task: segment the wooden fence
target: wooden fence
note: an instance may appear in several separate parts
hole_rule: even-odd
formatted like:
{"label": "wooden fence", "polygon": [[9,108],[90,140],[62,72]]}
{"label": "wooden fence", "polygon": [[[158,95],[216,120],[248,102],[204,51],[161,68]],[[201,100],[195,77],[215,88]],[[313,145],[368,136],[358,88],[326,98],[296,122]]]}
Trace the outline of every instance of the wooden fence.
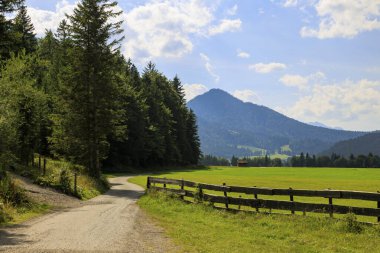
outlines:
{"label": "wooden fence", "polygon": [[[224,205],[226,209],[230,209],[229,205],[237,205],[239,210],[241,206],[245,206],[253,208],[258,212],[260,208],[283,210],[288,210],[293,214],[297,211],[305,212],[328,213],[332,218],[334,213],[341,214],[353,213],[357,215],[377,217],[377,221],[380,222],[380,192],[366,192],[356,191],[334,190],[323,190],[285,189],[266,188],[256,187],[226,186],[226,184],[218,185],[199,183],[183,180],[149,177],[147,179],[147,188],[152,189],[171,192],[178,195],[182,198],[187,197],[198,198],[201,200],[213,203],[219,203]],[[338,205],[333,205],[333,199],[349,199],[373,201],[377,204],[377,208],[357,207]],[[294,201],[294,196],[307,197],[319,197],[328,199],[328,204],[318,203],[307,203]],[[271,200],[259,198],[259,195],[282,196],[289,196],[289,201],[279,200]],[[227,195],[230,193],[241,193],[253,196],[251,198],[233,197]],[[223,195],[215,195],[204,193],[204,190],[223,192]],[[168,188],[167,185],[173,185],[177,188]],[[193,188],[190,190],[185,187]],[[156,186],[158,184],[163,186]]]}

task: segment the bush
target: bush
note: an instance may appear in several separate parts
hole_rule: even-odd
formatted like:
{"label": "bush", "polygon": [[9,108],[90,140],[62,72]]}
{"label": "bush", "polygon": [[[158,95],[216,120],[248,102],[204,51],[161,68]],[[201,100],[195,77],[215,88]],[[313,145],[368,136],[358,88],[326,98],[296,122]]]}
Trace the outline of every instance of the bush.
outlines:
{"label": "bush", "polygon": [[362,232],[363,228],[361,224],[357,221],[357,217],[352,213],[350,213],[346,215],[344,219],[345,221],[345,230],[348,232],[352,233],[356,233],[358,234]]}
{"label": "bush", "polygon": [[61,190],[65,193],[70,193],[72,192],[71,187],[71,179],[70,172],[67,170],[62,170],[60,174],[60,178],[59,183],[60,181],[60,186]]}
{"label": "bush", "polygon": [[4,175],[0,181],[0,201],[2,200],[6,203],[12,203],[15,205],[20,205],[29,203],[29,202],[24,192],[21,188],[17,187],[11,179],[7,174]]}

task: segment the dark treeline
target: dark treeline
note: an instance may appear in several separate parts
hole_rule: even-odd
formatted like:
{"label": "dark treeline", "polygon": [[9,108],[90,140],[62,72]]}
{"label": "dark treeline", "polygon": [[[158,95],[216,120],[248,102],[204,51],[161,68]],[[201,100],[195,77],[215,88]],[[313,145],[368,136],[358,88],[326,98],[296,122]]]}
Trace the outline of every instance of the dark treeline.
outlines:
{"label": "dark treeline", "polygon": [[330,156],[318,156],[301,153],[299,156],[294,156],[289,159],[289,165],[293,167],[326,167],[359,168],[380,168],[380,157],[372,154],[355,156],[351,154],[348,158],[338,155],[334,153]]}
{"label": "dark treeline", "polygon": [[246,157],[240,158],[233,156],[231,159],[231,165],[233,166],[237,166],[238,162],[239,161],[243,161],[247,163],[246,166],[251,167],[281,167],[283,164],[282,160],[279,158],[270,158],[270,156],[266,155],[262,157]]}
{"label": "dark treeline", "polygon": [[214,156],[210,155],[205,155],[203,156],[202,156],[199,163],[204,166],[230,166],[231,164],[229,160],[225,158],[221,157]]}
{"label": "dark treeline", "polygon": [[104,0],[82,0],[71,15],[61,22],[56,32],[47,31],[43,38],[37,39],[23,0],[6,0],[0,2],[0,55],[1,59],[0,86],[0,163],[3,168],[17,162],[26,166],[32,163],[34,154],[62,158],[86,166],[90,175],[98,178],[103,167],[124,167],[128,166],[141,167],[155,165],[179,165],[196,164],[200,156],[200,145],[194,113],[187,108],[182,85],[180,80],[177,76],[171,80],[158,71],[153,63],[149,63],[141,74],[131,61],[124,58],[119,49],[122,38],[121,22],[110,22],[122,13],[113,12],[116,3]]}

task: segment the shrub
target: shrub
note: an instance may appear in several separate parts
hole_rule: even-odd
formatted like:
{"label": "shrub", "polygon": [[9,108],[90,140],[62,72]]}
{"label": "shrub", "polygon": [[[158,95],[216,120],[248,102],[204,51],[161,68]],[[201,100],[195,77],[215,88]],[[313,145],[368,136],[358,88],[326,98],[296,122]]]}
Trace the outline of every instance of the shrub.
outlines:
{"label": "shrub", "polygon": [[363,228],[361,224],[357,221],[357,217],[352,213],[350,213],[346,215],[344,219],[345,221],[345,230],[348,232],[353,233],[357,233],[357,234],[362,232]]}
{"label": "shrub", "polygon": [[65,193],[71,193],[71,179],[70,172],[67,170],[62,170],[60,174],[60,178],[59,183],[60,181],[60,186],[61,190]]}

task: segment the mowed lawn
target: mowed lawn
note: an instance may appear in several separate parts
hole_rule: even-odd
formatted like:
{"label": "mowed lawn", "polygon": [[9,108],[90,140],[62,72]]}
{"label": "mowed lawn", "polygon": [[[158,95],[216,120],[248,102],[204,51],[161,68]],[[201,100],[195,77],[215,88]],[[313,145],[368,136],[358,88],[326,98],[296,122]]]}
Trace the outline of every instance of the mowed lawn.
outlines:
{"label": "mowed lawn", "polygon": [[[330,219],[327,214],[315,214],[307,213],[306,217],[299,215],[240,213],[236,214],[217,210],[201,204],[187,204],[179,200],[164,196],[160,194],[145,195],[139,202],[140,206],[163,226],[170,237],[181,246],[184,252],[380,252],[380,229],[378,225],[373,226],[359,225],[359,229],[345,220],[346,216],[337,216],[342,219]],[[206,183],[248,186],[257,186],[277,188],[310,189],[326,189],[370,191],[375,192],[380,190],[380,169],[304,168],[247,168],[225,167],[210,167],[205,169],[183,170],[151,174],[153,176],[187,180]],[[376,203],[368,201],[338,200],[333,199],[335,204],[376,207]],[[307,198],[295,197],[295,201],[327,203],[327,199],[321,198]],[[147,176],[137,176],[129,181],[145,186]],[[362,221],[376,222],[376,218],[371,217],[356,217]],[[260,198],[269,199],[287,199],[286,197],[260,196]],[[279,213],[290,213],[285,210]]]}

